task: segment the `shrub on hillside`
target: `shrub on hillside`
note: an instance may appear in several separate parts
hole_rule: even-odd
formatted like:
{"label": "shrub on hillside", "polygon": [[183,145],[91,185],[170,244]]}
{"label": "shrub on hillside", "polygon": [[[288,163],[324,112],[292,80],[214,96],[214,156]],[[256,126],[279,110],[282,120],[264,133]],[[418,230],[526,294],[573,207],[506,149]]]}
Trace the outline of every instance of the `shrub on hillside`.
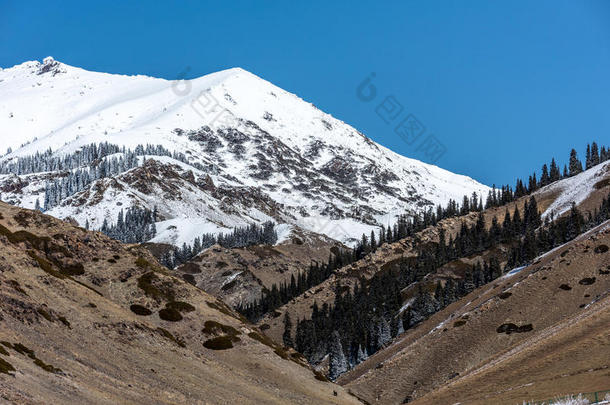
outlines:
{"label": "shrub on hillside", "polygon": [[136,314],[142,316],[147,316],[152,314],[152,311],[151,311],[147,308],[141,305],[137,304],[133,304],[130,306],[130,310]]}
{"label": "shrub on hillside", "polygon": [[176,310],[171,308],[164,308],[159,311],[159,317],[163,320],[169,321],[172,322],[177,322],[182,320],[183,318],[179,311]]}
{"label": "shrub on hillside", "polygon": [[178,311],[182,313],[195,311],[195,307],[192,305],[188,303],[180,301],[171,301],[166,304],[166,308],[172,309]]}
{"label": "shrub on hillside", "polygon": [[229,349],[233,347],[232,340],[229,336],[221,336],[210,339],[206,340],[203,344],[203,346],[209,349],[214,350],[224,350]]}

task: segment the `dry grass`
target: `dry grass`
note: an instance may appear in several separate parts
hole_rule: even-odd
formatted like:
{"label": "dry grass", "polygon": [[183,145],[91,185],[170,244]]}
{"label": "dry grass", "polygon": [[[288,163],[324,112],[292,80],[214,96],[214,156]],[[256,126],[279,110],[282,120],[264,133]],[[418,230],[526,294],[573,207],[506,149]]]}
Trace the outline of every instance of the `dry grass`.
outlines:
{"label": "dry grass", "polygon": [[[276,355],[274,349],[249,338],[238,341],[238,335],[230,336],[226,331],[252,328],[235,317],[234,312],[210,295],[160,270],[151,255],[136,247],[126,247],[98,233],[90,232],[35,212],[27,211],[28,233],[21,233],[13,217],[23,210],[0,202],[0,230],[5,234],[0,237],[0,380],[1,402],[25,404],[41,403],[74,404],[92,403],[105,405],[146,403],[163,404],[189,403],[298,404],[359,404],[341,387],[317,380],[310,369]],[[129,309],[136,302],[146,308],[164,308],[185,315],[180,322],[166,322],[155,316],[138,316]],[[85,273],[77,276],[62,274],[51,257],[68,258],[64,253],[70,254],[72,261],[83,264]],[[204,347],[205,340],[229,337],[233,347],[228,350],[210,350]],[[221,323],[220,334],[202,335],[203,320]],[[71,248],[64,252],[58,247],[50,258],[45,255],[45,241]],[[135,275],[122,282],[121,277],[129,271]],[[41,309],[53,321],[49,322],[37,309]],[[38,261],[26,253],[26,249],[42,260]],[[15,290],[18,285],[27,295]],[[64,235],[56,241],[52,235]]]}

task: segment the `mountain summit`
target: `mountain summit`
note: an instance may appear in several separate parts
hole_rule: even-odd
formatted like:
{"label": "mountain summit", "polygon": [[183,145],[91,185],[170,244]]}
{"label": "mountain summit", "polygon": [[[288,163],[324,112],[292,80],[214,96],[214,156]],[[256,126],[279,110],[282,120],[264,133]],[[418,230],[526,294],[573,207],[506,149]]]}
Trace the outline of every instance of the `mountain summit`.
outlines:
{"label": "mountain summit", "polygon": [[[60,218],[72,217],[81,225],[88,223],[94,229],[100,228],[105,220],[113,224],[119,211],[134,206],[157,210],[157,241],[175,244],[189,243],[203,232],[226,232],[237,226],[268,221],[298,227],[350,243],[382,225],[391,225],[398,214],[418,212],[475,193],[487,195],[489,188],[469,178],[397,154],[371,140],[355,129],[296,96],[240,68],[229,69],[191,80],[167,80],[143,76],[130,76],[91,72],[64,64],[50,57],[41,62],[31,61],[0,71],[0,139],[12,150],[0,158],[2,199],[27,208],[34,208],[36,201],[50,214]],[[64,180],[79,169],[88,173],[86,180]],[[50,182],[57,183],[52,203],[48,203]],[[91,150],[90,146],[104,144],[104,148]],[[128,163],[129,150],[135,154]],[[54,159],[64,164],[49,164]]]}

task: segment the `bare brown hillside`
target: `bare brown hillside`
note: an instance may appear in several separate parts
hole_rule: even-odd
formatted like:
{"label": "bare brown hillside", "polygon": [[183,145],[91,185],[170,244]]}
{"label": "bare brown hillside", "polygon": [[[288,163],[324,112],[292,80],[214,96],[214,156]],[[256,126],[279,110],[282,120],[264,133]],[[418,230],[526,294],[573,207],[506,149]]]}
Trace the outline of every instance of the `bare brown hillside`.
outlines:
{"label": "bare brown hillside", "polygon": [[463,398],[460,403],[487,404],[521,404],[524,398],[543,400],[559,396],[573,395],[580,392],[592,392],[607,388],[610,380],[610,366],[608,360],[610,353],[610,299],[606,296],[601,302],[597,303],[588,311],[564,323],[545,331],[540,337],[529,340],[489,364],[418,400],[413,404],[426,404],[451,403],[456,397]]}
{"label": "bare brown hillside", "polygon": [[0,402],[24,404],[143,404],[209,404],[244,403],[309,404],[313,403],[344,404],[359,402],[340,387],[317,378],[299,355],[274,344],[255,328],[239,320],[236,314],[220,301],[178,278],[172,276],[143,249],[125,246],[98,233],[89,232],[37,212],[24,210],[0,202]]}
{"label": "bare brown hillside", "polygon": [[481,287],[402,335],[394,344],[372,356],[353,370],[340,377],[339,382],[370,403],[395,404],[412,401],[424,404],[455,403],[513,403],[534,398],[547,399],[559,394],[606,389],[610,380],[610,338],[608,328],[610,297],[610,226],[608,222],[570,243],[544,256],[529,267]]}
{"label": "bare brown hillside", "polygon": [[258,245],[241,248],[225,248],[215,245],[207,249],[190,261],[175,270],[186,280],[222,300],[231,307],[248,304],[260,298],[264,288],[271,289],[272,285],[290,281],[291,276],[307,270],[311,262],[326,263],[333,252],[345,247],[338,242],[325,236],[308,232],[295,228],[287,240],[274,246]]}

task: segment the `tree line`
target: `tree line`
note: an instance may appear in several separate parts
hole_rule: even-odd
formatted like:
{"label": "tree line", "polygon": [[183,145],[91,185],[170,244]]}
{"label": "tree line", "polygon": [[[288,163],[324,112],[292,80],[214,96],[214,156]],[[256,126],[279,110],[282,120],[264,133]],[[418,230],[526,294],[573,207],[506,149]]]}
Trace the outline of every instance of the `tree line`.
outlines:
{"label": "tree line", "polygon": [[278,285],[274,283],[270,290],[265,290],[259,299],[245,305],[240,304],[236,309],[247,318],[254,323],[260,319],[266,314],[285,304],[295,297],[300,295],[309,289],[323,282],[331,275],[333,271],[344,266],[353,261],[354,250],[341,249],[335,254],[330,254],[328,262],[321,264],[314,260],[305,272],[299,272],[296,276],[292,274],[289,282],[285,281]]}
{"label": "tree line", "polygon": [[[571,149],[569,156],[568,163],[561,170],[554,157],[549,164],[543,164],[541,171],[539,175],[535,172],[525,181],[519,178],[516,181],[514,189],[508,185],[504,186],[496,190],[495,184],[487,197],[485,208],[501,206],[516,199],[527,195],[543,187],[560,180],[577,175],[583,171],[583,165],[575,149]],[[587,144],[584,169],[587,170],[600,163],[610,160],[610,149],[602,145],[601,149],[595,141],[591,144]]]}
{"label": "tree line", "polygon": [[[235,227],[230,233],[221,233],[217,235],[207,233],[195,238],[192,244],[183,243],[182,248],[174,247],[163,255],[160,261],[165,266],[172,269],[190,260],[202,251],[216,244],[226,248],[244,247],[259,244],[274,245],[279,238],[272,222],[268,221],[261,225],[253,224],[242,227]],[[153,211],[143,207],[133,206],[125,210],[121,209],[117,215],[117,221],[111,225],[105,218],[99,231],[114,239],[127,243],[141,243],[146,242],[154,238],[157,232],[156,225],[158,218],[158,211],[156,205]],[[85,225],[86,230],[90,228],[88,219]]]}

